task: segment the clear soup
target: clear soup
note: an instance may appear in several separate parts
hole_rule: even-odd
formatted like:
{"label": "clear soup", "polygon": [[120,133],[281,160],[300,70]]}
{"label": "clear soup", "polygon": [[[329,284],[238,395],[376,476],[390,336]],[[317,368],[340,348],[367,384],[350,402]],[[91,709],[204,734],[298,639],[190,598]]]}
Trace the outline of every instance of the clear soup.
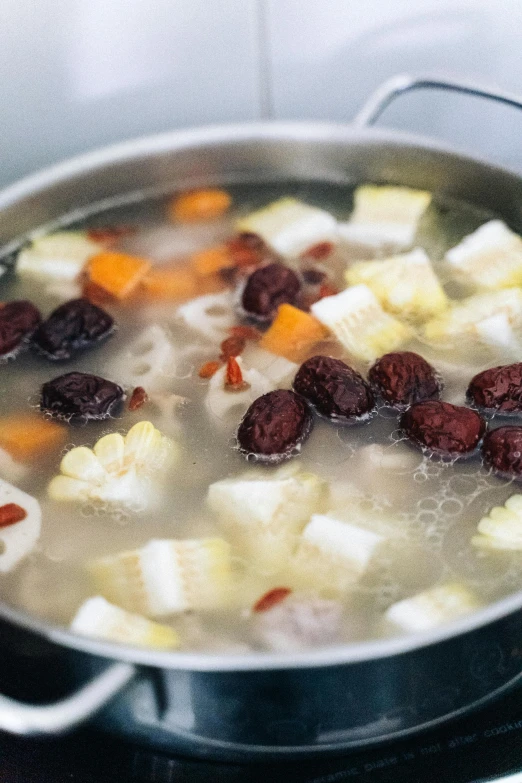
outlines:
{"label": "clear soup", "polygon": [[[174,296],[136,293],[121,301],[108,296],[97,302],[114,317],[118,330],[106,340],[64,363],[53,363],[29,350],[0,366],[1,418],[33,410],[35,416],[47,417],[40,409],[40,391],[43,383],[70,371],[93,373],[120,384],[127,396],[118,414],[103,421],[61,422],[67,433],[56,451],[10,464],[0,461],[0,476],[40,501],[42,516],[40,536],[31,551],[10,571],[0,574],[1,593],[6,603],[52,623],[69,626],[82,603],[101,594],[111,603],[176,631],[178,649],[211,651],[292,650],[377,638],[406,632],[386,621],[389,607],[438,585],[457,584],[470,591],[479,607],[519,589],[522,583],[522,555],[516,551],[484,551],[471,545],[480,519],[517,492],[516,485],[484,468],[479,452],[460,460],[434,457],[413,446],[399,430],[397,411],[379,402],[371,420],[344,427],[314,415],[314,429],[295,457],[279,466],[253,464],[235,448],[236,429],[251,401],[238,394],[226,411],[208,397],[212,379],[199,376],[204,363],[220,361],[220,343],[231,334],[231,326],[253,323],[237,311],[237,289],[245,278],[214,274],[209,296],[217,295],[209,316],[222,317],[222,329],[211,338],[186,323],[178,311],[188,300]],[[250,471],[262,482],[277,476],[312,474],[328,486],[312,511],[369,530],[384,541],[353,577],[331,551],[294,570],[293,562],[307,518],[294,524],[284,550],[279,550],[277,525],[267,543],[267,527],[242,529],[237,506],[229,519],[206,501],[210,484],[236,478]],[[113,240],[110,249],[150,259],[154,266],[189,265],[196,253],[222,244],[235,235],[235,220],[288,194],[346,221],[352,209],[353,191],[337,184],[231,186],[232,207],[223,216],[191,223],[166,218],[169,199],[155,199],[93,215],[73,228],[125,226],[133,229]],[[146,611],[125,581],[126,600],[114,601],[114,591],[93,578],[90,564],[98,559],[144,547],[150,540],[194,540],[219,538],[230,544],[228,586],[216,601],[186,603],[176,611]],[[166,470],[150,479],[154,502],[145,505],[92,500],[62,502],[49,496],[48,484],[60,471],[60,459],[75,446],[93,446],[105,433],[123,433],[146,419],[174,444],[177,457]],[[497,345],[455,341],[451,347],[429,344],[418,331],[398,349],[417,352],[428,360],[445,381],[441,399],[462,406],[469,381],[479,370],[518,361],[520,343]],[[456,301],[470,294],[466,287],[452,279],[444,259],[446,251],[493,217],[464,203],[433,201],[420,220],[414,245],[425,249],[448,296]],[[45,317],[60,304],[79,294],[80,288],[47,285],[42,280],[10,271],[1,278],[2,300],[31,300]],[[344,272],[362,253],[340,242],[326,258],[306,257],[291,266],[325,272],[330,294],[345,288]],[[338,357],[367,377],[370,362],[352,356],[332,335],[309,349],[308,356],[323,354]],[[259,347],[252,339],[242,351],[242,366],[265,372],[265,364],[256,368]],[[193,574],[199,568],[197,557],[175,579],[212,580],[212,573]],[[129,399],[140,385],[149,399],[135,410],[129,410]],[[367,262],[391,255],[379,249],[364,254]],[[497,416],[489,426],[507,423]],[[292,377],[279,383],[291,389]],[[130,636],[119,641],[144,643]],[[212,581],[203,589],[214,593]],[[317,296],[317,282],[309,290]],[[165,582],[165,593],[175,589]]]}

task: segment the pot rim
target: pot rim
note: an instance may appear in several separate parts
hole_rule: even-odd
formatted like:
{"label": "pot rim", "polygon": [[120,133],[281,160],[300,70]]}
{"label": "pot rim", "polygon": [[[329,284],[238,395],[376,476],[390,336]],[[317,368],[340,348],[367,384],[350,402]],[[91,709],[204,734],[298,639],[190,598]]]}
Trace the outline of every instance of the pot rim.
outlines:
{"label": "pot rim", "polygon": [[[241,653],[210,653],[166,651],[134,647],[78,635],[60,626],[37,619],[29,613],[0,602],[0,618],[34,632],[57,644],[102,657],[162,668],[198,671],[250,671],[276,669],[309,668],[356,663],[409,653],[476,630],[522,609],[522,589],[465,617],[436,629],[422,633],[362,642],[349,643],[310,650],[279,653],[260,651]],[[106,166],[162,153],[208,145],[221,145],[268,140],[299,140],[312,142],[325,139],[345,142],[364,141],[395,143],[420,148],[458,158],[461,162],[489,167],[497,173],[520,183],[521,177],[512,171],[475,157],[429,137],[395,130],[370,127],[361,128],[345,123],[306,121],[268,121],[262,122],[213,125],[193,129],[169,131],[138,138],[103,147],[62,161],[16,181],[0,191],[0,211],[21,200],[87,172],[93,172]],[[2,256],[21,244],[19,237],[0,249]],[[71,211],[57,221],[62,225],[72,221],[77,213]],[[29,231],[29,237],[50,229],[48,224]],[[103,202],[97,201],[93,205],[97,212]],[[89,210],[77,210],[85,215]]]}

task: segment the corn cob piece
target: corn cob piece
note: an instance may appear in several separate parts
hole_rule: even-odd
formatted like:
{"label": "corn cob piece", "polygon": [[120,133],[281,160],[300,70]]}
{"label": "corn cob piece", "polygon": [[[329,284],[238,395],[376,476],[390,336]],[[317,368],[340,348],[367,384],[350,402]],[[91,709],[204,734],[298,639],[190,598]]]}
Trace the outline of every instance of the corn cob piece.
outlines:
{"label": "corn cob piece", "polygon": [[301,535],[299,544],[290,565],[291,572],[298,585],[314,584],[321,590],[334,595],[345,591],[359,580],[369,568],[371,562],[386,543],[391,534],[385,535],[360,525],[342,520],[330,514],[313,514]]}
{"label": "corn cob piece", "polygon": [[372,290],[384,309],[396,315],[417,322],[421,322],[433,317],[446,309],[448,305],[448,299],[431,265],[429,258],[423,249],[418,248],[408,253],[392,257],[382,261],[361,262],[353,265],[346,271],[345,278],[349,285],[365,284]]}
{"label": "corn cob piece", "polygon": [[510,550],[522,551],[522,494],[513,494],[503,506],[493,508],[488,515],[482,518],[478,525],[478,534],[471,539],[473,546],[483,549]]}
{"label": "corn cob piece", "polygon": [[373,249],[385,247],[399,250],[409,248],[413,244],[419,220],[430,204],[432,197],[431,193],[406,187],[363,185],[357,188],[354,194],[354,209],[348,222],[339,224],[339,231],[341,238],[349,243]]}
{"label": "corn cob piece", "polygon": [[100,593],[109,600],[128,610],[153,617],[159,617],[188,610],[212,609],[226,604],[231,586],[230,548],[227,542],[219,538],[180,540],[153,539],[140,549],[128,551],[98,559],[89,564],[88,568]]}
{"label": "corn cob piece", "polygon": [[227,479],[210,484],[206,502],[218,516],[223,527],[247,557],[252,559],[259,571],[274,572],[283,567],[297,540],[297,536],[314,511],[321,510],[327,498],[328,488],[326,482],[314,474],[301,472],[295,465],[283,467],[268,475],[263,471],[252,470],[232,479]]}
{"label": "corn cob piece", "polygon": [[294,258],[319,243],[337,241],[337,221],[332,215],[324,210],[311,206],[290,197],[285,197],[239,220],[236,225],[236,229],[240,232],[252,233],[257,235],[271,248],[277,253],[285,257]]}
{"label": "corn cob piece", "polygon": [[437,344],[451,346],[466,337],[484,343],[505,345],[512,337],[512,330],[522,327],[522,290],[517,288],[508,288],[503,290],[474,295],[455,303],[444,313],[426,323],[424,327],[424,336],[427,341]]}
{"label": "corn cob piece", "polygon": [[484,224],[446,253],[445,260],[454,272],[456,278],[479,289],[498,289],[522,285],[522,238],[510,230],[503,221],[493,220]]}
{"label": "corn cob piece", "polygon": [[[0,479],[0,519],[2,523],[0,527],[0,573],[5,573],[14,569],[34,548],[40,536],[41,524],[41,510],[39,502],[33,497],[22,491],[6,481]],[[10,523],[9,519],[18,520]]]}
{"label": "corn cob piece", "polygon": [[16,270],[19,275],[52,282],[74,281],[83,269],[90,257],[99,252],[104,247],[101,243],[90,239],[86,231],[59,231],[52,234],[35,239],[29,246],[22,249],[17,257]]}
{"label": "corn cob piece", "polygon": [[241,372],[243,380],[247,385],[244,390],[226,389],[227,366],[225,365],[215,372],[210,380],[205,400],[205,406],[210,416],[215,423],[225,425],[229,414],[233,411],[237,421],[243,415],[254,400],[276,387],[270,381],[256,369],[248,369],[244,364],[242,358],[238,356],[236,360]]}
{"label": "corn cob piece", "polygon": [[71,624],[71,630],[80,635],[103,639],[125,644],[163,649],[172,649],[179,646],[179,636],[173,628],[153,622],[142,616],[130,613],[110,603],[101,596],[95,596],[85,601],[78,610]]}
{"label": "corn cob piece", "polygon": [[428,589],[412,597],[393,604],[385,613],[385,620],[392,626],[405,632],[416,632],[425,631],[459,618],[476,610],[480,607],[480,603],[474,594],[465,586],[457,583],[449,583]]}
{"label": "corn cob piece", "polygon": [[388,352],[395,350],[412,337],[414,331],[407,325],[402,323],[384,311],[373,293],[368,286],[362,284],[351,287],[336,295],[325,297],[311,306],[312,315],[332,331],[346,349],[355,357],[371,361]]}
{"label": "corn cob piece", "polygon": [[178,455],[176,445],[164,436],[149,422],[143,421],[133,426],[125,437],[115,432],[101,438],[92,449],[83,446],[74,448],[65,455],[60,465],[60,475],[53,478],[48,487],[48,494],[52,499],[60,501],[97,501],[139,509],[153,506],[158,497],[157,480]]}

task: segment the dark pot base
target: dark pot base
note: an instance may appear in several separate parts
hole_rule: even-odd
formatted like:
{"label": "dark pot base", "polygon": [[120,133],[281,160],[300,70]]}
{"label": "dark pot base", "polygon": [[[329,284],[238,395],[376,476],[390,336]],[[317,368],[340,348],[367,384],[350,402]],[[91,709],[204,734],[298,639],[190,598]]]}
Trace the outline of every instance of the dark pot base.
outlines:
{"label": "dark pot base", "polygon": [[150,669],[144,669],[141,677],[99,715],[95,724],[140,743],[172,752],[220,760],[269,760],[341,754],[349,750],[401,738],[459,717],[499,696],[522,680],[522,612],[517,612],[493,624],[434,645],[391,657],[351,664],[318,668],[248,672],[207,673]]}

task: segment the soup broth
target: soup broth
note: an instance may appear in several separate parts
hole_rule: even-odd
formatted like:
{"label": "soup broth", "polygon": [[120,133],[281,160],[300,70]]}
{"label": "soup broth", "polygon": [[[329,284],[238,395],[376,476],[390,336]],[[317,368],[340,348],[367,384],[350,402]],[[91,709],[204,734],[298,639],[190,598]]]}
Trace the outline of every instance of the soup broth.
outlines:
{"label": "soup broth", "polygon": [[[472,545],[479,521],[518,492],[515,483],[484,466],[478,448],[464,459],[426,452],[412,444],[399,425],[400,413],[378,398],[373,416],[347,427],[314,414],[314,429],[292,458],[279,465],[258,463],[237,450],[237,427],[252,401],[277,386],[290,390],[296,370],[307,357],[322,355],[338,358],[367,378],[371,362],[348,351],[331,332],[309,347],[285,380],[263,384],[251,379],[249,391],[230,392],[223,408],[223,385],[213,399],[211,370],[229,368],[220,346],[236,326],[249,325],[264,333],[270,324],[253,321],[238,306],[247,273],[241,273],[203,280],[195,293],[210,297],[205,316],[212,317],[206,334],[182,313],[193,297],[135,293],[121,300],[99,290],[82,289],[113,317],[118,329],[110,337],[64,362],[53,362],[29,349],[0,367],[1,421],[29,412],[45,421],[40,405],[41,385],[67,372],[91,373],[120,385],[127,395],[120,411],[105,420],[59,422],[65,432],[58,448],[26,460],[4,448],[0,462],[0,477],[37,499],[42,507],[41,533],[31,551],[13,568],[0,576],[3,599],[9,604],[55,624],[69,626],[82,604],[94,596],[176,631],[175,647],[210,651],[289,650],[376,638],[430,627],[437,622],[411,626],[390,623],[389,607],[438,586],[456,586],[473,598],[467,611],[518,590],[522,583],[521,555],[516,548],[489,550]],[[172,221],[171,199],[159,198],[97,214],[67,229],[80,230],[120,226],[132,229],[110,237],[110,250],[149,260],[155,268],[187,267],[201,251],[221,246],[237,233],[237,220],[288,195],[329,212],[337,221],[347,221],[353,209],[353,189],[328,183],[231,186],[232,207],[224,214],[195,222]],[[146,611],[130,594],[120,604],[92,571],[93,561],[146,547],[150,541],[220,539],[230,545],[230,574],[222,598],[186,604],[177,611]],[[49,495],[49,484],[60,472],[60,460],[75,446],[93,447],[102,436],[115,432],[124,434],[141,421],[149,421],[172,444],[173,458],[164,469],[152,470],[144,485],[153,498],[151,504],[93,499],[64,502]],[[445,382],[440,398],[457,406],[466,405],[466,390],[472,377],[486,368],[517,362],[521,352],[516,325],[513,341],[483,342],[457,338],[448,347],[426,339],[418,322],[397,350],[414,352],[426,358]],[[241,526],[241,494],[232,495],[231,505],[219,510],[219,499],[209,502],[209,487],[225,480],[234,481],[250,472],[251,481],[267,482],[312,474],[319,488],[309,509],[292,521],[283,544],[278,537],[285,523],[266,519],[256,527]],[[464,203],[433,200],[420,219],[414,246],[425,249],[447,296],[457,302],[471,294],[466,282],[452,274],[444,254],[493,217]],[[340,293],[346,286],[344,272],[362,259],[368,264],[398,254],[379,247],[363,250],[346,241],[283,263],[295,270],[310,298]],[[1,278],[2,301],[30,300],[45,317],[59,305],[82,294],[79,281],[44,281],[42,277],[20,274],[14,268]],[[301,553],[303,531],[313,515],[347,525],[342,545],[336,538],[315,560],[311,534]],[[238,363],[245,379],[252,368],[265,377],[279,357],[264,354],[255,340],[246,340]],[[360,529],[375,538],[366,562],[343,561],[339,550],[371,546],[359,543]],[[135,387],[143,387],[147,400],[133,411],[128,405]],[[207,573],[194,577],[199,561],[194,556],[183,579],[212,579]],[[489,428],[518,422],[497,416],[489,420]],[[257,503],[270,505],[268,488]],[[165,574],[165,595],[174,588]]]}

